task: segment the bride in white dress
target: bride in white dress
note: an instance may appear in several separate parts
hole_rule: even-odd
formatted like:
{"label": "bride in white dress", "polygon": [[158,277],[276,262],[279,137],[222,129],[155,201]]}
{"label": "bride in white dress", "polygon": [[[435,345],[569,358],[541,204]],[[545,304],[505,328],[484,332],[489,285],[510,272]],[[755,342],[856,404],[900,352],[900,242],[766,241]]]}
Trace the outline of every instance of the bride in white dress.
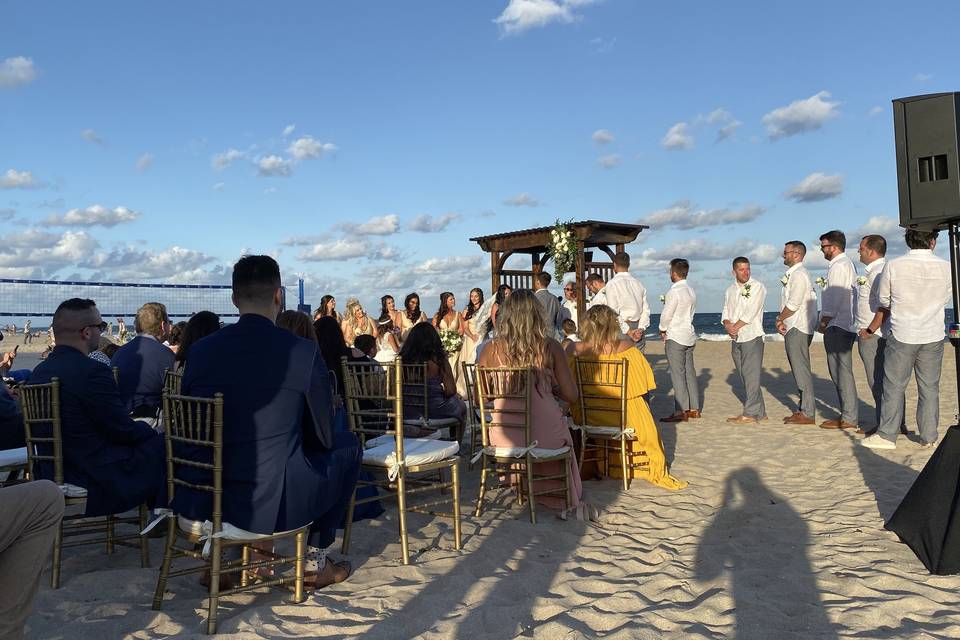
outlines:
{"label": "bride in white dress", "polygon": [[394,329],[394,325],[391,318],[387,317],[382,319],[378,322],[378,334],[377,341],[378,351],[375,356],[375,360],[382,363],[392,363],[396,358],[400,349]]}
{"label": "bride in white dress", "polygon": [[458,394],[465,398],[465,384],[462,378],[460,363],[462,351],[462,339],[464,332],[464,324],[459,313],[456,309],[456,300],[452,292],[442,292],[441,297],[441,302],[439,310],[432,320],[442,339],[445,333],[449,335],[454,334],[460,337],[460,344],[454,349],[448,350],[447,357],[456,382]]}

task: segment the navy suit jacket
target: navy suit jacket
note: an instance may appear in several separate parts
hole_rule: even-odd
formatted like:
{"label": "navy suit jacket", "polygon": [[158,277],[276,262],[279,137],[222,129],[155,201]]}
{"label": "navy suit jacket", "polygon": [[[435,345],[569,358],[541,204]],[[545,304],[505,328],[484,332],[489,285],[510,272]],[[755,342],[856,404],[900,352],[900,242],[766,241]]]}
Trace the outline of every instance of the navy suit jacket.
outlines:
{"label": "navy suit jacket", "polygon": [[0,381],[0,450],[21,448],[25,446],[24,438],[25,436],[22,416],[15,400],[8,392],[4,385]]}
{"label": "navy suit jacket", "polygon": [[[130,418],[119,394],[110,368],[69,346],[57,346],[33,371],[28,383],[35,384],[49,383],[54,376],[60,380],[60,403],[65,481],[86,488],[88,492],[86,513],[91,516],[120,513],[161,495],[165,481],[163,436],[147,425]],[[53,479],[52,465],[43,464],[38,475],[43,478]]]}
{"label": "navy suit jacket", "polygon": [[[351,464],[359,468],[359,449],[355,448],[341,456],[329,456],[334,446],[332,394],[328,372],[316,342],[298,337],[258,315],[245,314],[236,322],[192,344],[182,384],[183,395],[211,397],[219,391],[224,397],[223,492],[223,520],[257,534],[293,529],[315,521],[341,499],[343,491],[340,469]],[[178,486],[171,507],[178,513],[196,520],[210,519],[212,508],[210,494]],[[200,470],[185,468],[177,474],[192,481],[211,482]],[[353,434],[336,434],[349,437],[357,447]]]}
{"label": "navy suit jacket", "polygon": [[119,369],[119,388],[129,413],[142,405],[156,409],[160,406],[166,369],[174,369],[175,355],[171,349],[151,337],[138,336],[119,348],[111,360],[111,364]]}

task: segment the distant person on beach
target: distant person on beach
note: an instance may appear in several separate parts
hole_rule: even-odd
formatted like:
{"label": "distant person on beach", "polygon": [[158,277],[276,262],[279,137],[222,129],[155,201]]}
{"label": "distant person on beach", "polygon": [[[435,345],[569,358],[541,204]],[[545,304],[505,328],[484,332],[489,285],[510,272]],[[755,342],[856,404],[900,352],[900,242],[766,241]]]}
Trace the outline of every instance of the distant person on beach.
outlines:
{"label": "distant person on beach", "polygon": [[[310,525],[305,582],[312,588],[344,581],[352,571],[349,563],[328,561],[326,554],[352,496],[361,460],[361,448],[353,433],[334,430],[332,394],[329,373],[316,342],[301,338],[274,325],[281,308],[282,290],[279,265],[269,256],[245,256],[234,265],[232,277],[233,300],[241,316],[238,321],[193,344],[183,380],[183,394],[208,398],[225,390],[224,404],[223,465],[223,520],[250,532],[267,534]],[[202,521],[211,518],[210,496],[189,487],[178,487],[170,508],[189,518]],[[187,481],[202,482],[210,476],[199,470],[195,474],[184,472]]]}
{"label": "distant person on beach", "polygon": [[[123,513],[143,503],[164,505],[166,491],[164,437],[145,423],[131,418],[109,367],[86,356],[97,347],[106,327],[93,300],[73,298],[62,302],[55,312],[52,323],[57,345],[46,359],[35,367],[28,384],[47,384],[54,378],[59,378],[61,423],[65,481],[88,490],[85,515],[96,516]],[[54,471],[49,464],[41,464],[39,477],[51,479]],[[50,445],[40,445],[41,452],[49,456]]]}
{"label": "distant person on beach", "polygon": [[647,301],[646,290],[642,283],[629,273],[630,257],[625,251],[615,254],[612,261],[614,274],[610,281],[605,286],[607,305],[617,312],[622,326],[626,325],[625,334],[635,342],[638,349],[643,352],[646,346],[645,333],[650,321],[650,309]]}
{"label": "distant person on beach", "polygon": [[[884,374],[880,424],[877,432],[861,441],[864,446],[877,449],[894,449],[904,414],[904,396],[911,372],[915,372],[918,390],[917,423],[924,446],[933,447],[938,439],[939,405],[939,385],[943,358],[944,330],[944,308],[952,298],[950,262],[933,255],[938,233],[910,229],[904,232],[908,253],[887,263],[876,282],[878,308],[890,319],[884,358]],[[876,315],[868,328],[875,332],[881,325]]]}
{"label": "distant person on beach", "polygon": [[797,410],[783,420],[784,424],[812,425],[816,423],[816,404],[810,360],[810,347],[817,324],[817,297],[808,272],[803,264],[806,252],[806,245],[798,239],[785,243],[783,253],[783,264],[789,268],[780,280],[782,285],[780,311],[776,319],[776,329],[784,338],[785,351],[799,395]]}
{"label": "distant person on beach", "polygon": [[126,340],[128,332],[124,319],[121,317],[117,317],[118,333],[118,340],[122,345]]}
{"label": "distant person on beach", "polygon": [[764,334],[762,319],[766,290],[763,284],[751,277],[751,266],[748,258],[740,256],[733,260],[733,274],[736,280],[726,290],[721,322],[732,340],[731,352],[736,371],[744,387],[745,397],[742,414],[727,418],[727,422],[738,424],[752,424],[768,420],[760,387],[760,378],[763,364]]}
{"label": "distant person on beach", "polygon": [[25,323],[23,330],[24,336],[23,344],[28,344],[32,342],[31,321],[27,320]]}
{"label": "distant person on beach", "polygon": [[824,334],[824,345],[829,373],[836,389],[841,409],[841,417],[834,419],[826,420],[820,424],[821,428],[832,429],[858,428],[858,399],[852,364],[852,348],[857,336],[854,318],[854,305],[856,297],[857,275],[853,262],[845,253],[846,239],[843,231],[833,230],[820,236],[820,248],[829,264],[825,288],[822,295],[820,320],[818,331]]}
{"label": "distant person on beach", "polygon": [[[863,364],[867,382],[871,389],[875,404],[875,422],[873,428],[857,428],[857,434],[870,435],[874,434],[880,423],[886,345],[889,332],[889,321],[879,309],[876,283],[886,264],[885,256],[887,248],[887,243],[884,237],[879,235],[867,235],[862,238],[858,249],[860,261],[865,267],[865,275],[857,278],[857,300],[855,309],[858,351]],[[874,319],[879,313],[878,328],[874,330],[870,328]],[[901,433],[907,433],[905,422],[901,426]]]}
{"label": "distant person on beach", "polygon": [[693,355],[696,344],[696,335],[693,324],[693,318],[696,307],[696,294],[687,281],[689,270],[689,262],[681,257],[670,260],[669,276],[672,284],[666,295],[659,325],[659,329],[668,363],[674,392],[675,410],[672,415],[662,418],[660,422],[681,422],[701,418],[699,390]]}
{"label": "distant person on beach", "polygon": [[112,365],[119,369],[119,390],[127,403],[128,411],[139,417],[152,417],[157,415],[160,405],[166,369],[174,370],[175,354],[163,344],[169,334],[170,324],[165,305],[157,302],[148,302],[138,310],[135,319],[136,337],[122,345],[112,359]]}

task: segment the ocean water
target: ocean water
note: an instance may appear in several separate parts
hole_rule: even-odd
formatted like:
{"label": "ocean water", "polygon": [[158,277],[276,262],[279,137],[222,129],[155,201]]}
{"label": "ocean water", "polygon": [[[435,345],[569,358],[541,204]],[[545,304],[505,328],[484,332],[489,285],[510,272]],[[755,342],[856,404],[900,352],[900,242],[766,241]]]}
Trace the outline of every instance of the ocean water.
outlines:
{"label": "ocean water", "polygon": [[[709,341],[725,341],[730,339],[722,326],[720,313],[695,313],[694,318],[694,328],[699,340]],[[763,322],[765,341],[775,342],[784,340],[776,331],[775,322],[778,312],[763,312]],[[651,325],[646,334],[648,339],[659,339],[657,328],[659,324],[660,314],[651,314]],[[814,341],[822,341],[822,334],[814,334]]]}

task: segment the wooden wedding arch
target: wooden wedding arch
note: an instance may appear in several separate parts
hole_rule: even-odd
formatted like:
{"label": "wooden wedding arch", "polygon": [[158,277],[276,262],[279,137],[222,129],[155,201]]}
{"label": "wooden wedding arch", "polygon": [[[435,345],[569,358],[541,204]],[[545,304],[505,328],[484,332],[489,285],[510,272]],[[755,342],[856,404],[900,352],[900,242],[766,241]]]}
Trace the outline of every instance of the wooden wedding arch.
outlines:
{"label": "wooden wedding arch", "polygon": [[[548,250],[554,225],[505,233],[470,238],[472,242],[477,242],[482,250],[491,254],[492,291],[502,284],[506,284],[513,288],[532,288],[532,280],[535,273],[539,273],[550,258]],[[612,275],[612,259],[615,253],[624,251],[625,245],[633,242],[644,229],[648,229],[648,225],[618,223],[589,220],[566,224],[576,240],[577,258],[574,270],[576,281],[578,312],[581,316],[585,311],[585,278],[591,273],[598,273],[608,280]],[[529,254],[531,258],[531,270],[503,268],[507,260],[515,254]],[[604,253],[609,260],[595,260],[593,248]]]}

